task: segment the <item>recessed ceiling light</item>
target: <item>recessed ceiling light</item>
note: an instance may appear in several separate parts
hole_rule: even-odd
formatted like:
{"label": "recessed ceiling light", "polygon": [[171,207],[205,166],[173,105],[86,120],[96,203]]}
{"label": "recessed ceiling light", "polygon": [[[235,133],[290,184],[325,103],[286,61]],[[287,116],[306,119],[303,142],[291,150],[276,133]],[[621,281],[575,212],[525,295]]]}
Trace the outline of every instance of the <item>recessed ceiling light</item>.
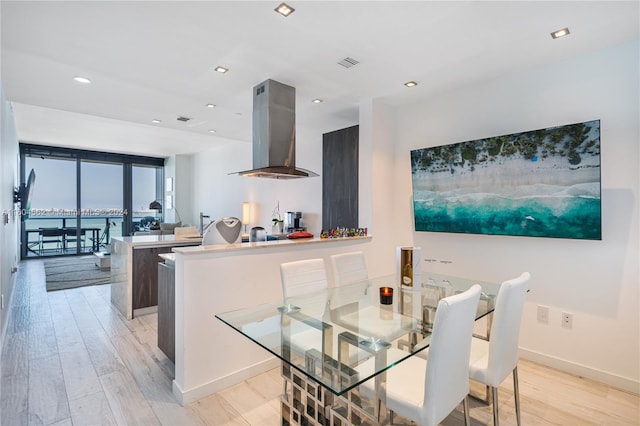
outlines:
{"label": "recessed ceiling light", "polygon": [[317,104],[318,103],[322,103],[323,101],[322,99],[316,98],[318,99],[313,99],[312,102]]}
{"label": "recessed ceiling light", "polygon": [[91,82],[91,80],[85,77],[77,76],[76,75],[73,79],[77,82],[85,84],[90,84]]}
{"label": "recessed ceiling light", "polygon": [[558,30],[551,33],[551,37],[554,39],[556,39],[567,35],[570,34],[570,33],[568,28],[565,28]]}
{"label": "recessed ceiling light", "polygon": [[414,81],[409,81],[403,84],[407,87],[414,87],[418,85],[418,83]]}
{"label": "recessed ceiling light", "polygon": [[295,11],[295,9],[283,2],[275,9],[274,10],[278,13],[285,17],[287,17]]}
{"label": "recessed ceiling light", "polygon": [[154,120],[153,118],[152,123],[157,124],[161,123],[161,120],[155,119]]}
{"label": "recessed ceiling light", "polygon": [[211,129],[207,131],[210,133],[216,133],[216,130],[215,129]]}
{"label": "recessed ceiling light", "polygon": [[221,66],[217,66],[214,70],[220,73],[224,73],[228,72],[228,68],[226,68]]}
{"label": "recessed ceiling light", "polygon": [[215,104],[209,103],[205,105],[207,106],[205,107],[211,108],[215,108],[216,106]]}

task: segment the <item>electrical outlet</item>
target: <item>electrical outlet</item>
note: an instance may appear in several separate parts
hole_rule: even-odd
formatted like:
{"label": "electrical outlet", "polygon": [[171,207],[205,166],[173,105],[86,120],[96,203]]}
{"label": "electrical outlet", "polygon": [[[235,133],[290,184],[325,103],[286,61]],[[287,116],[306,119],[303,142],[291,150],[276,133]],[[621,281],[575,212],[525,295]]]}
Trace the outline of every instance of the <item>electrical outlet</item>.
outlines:
{"label": "electrical outlet", "polygon": [[544,306],[538,305],[537,308],[537,321],[540,323],[548,324],[549,320],[549,308]]}
{"label": "electrical outlet", "polygon": [[564,328],[571,329],[572,327],[573,320],[573,316],[572,314],[563,312],[562,315],[562,327]]}

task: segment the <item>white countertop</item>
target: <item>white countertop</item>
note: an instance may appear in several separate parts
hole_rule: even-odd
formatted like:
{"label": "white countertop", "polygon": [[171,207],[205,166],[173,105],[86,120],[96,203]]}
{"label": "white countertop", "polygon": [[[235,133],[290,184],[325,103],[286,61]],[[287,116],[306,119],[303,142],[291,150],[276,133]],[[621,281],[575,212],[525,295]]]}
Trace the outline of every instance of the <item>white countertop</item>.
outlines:
{"label": "white countertop", "polygon": [[176,238],[175,235],[139,235],[135,236],[112,236],[110,239],[123,242],[134,247],[150,247],[159,246],[157,247],[165,246],[188,245],[201,244],[201,237],[193,238]]}
{"label": "white countertop", "polygon": [[311,244],[322,244],[333,243],[343,241],[365,240],[373,238],[370,236],[360,236],[358,237],[332,238],[323,239],[319,238],[286,239],[261,242],[240,243],[228,244],[220,244],[204,246],[178,247],[173,248],[172,251],[183,255],[191,255],[208,254],[249,250],[262,249],[266,249],[278,247],[293,247],[294,245]]}
{"label": "white countertop", "polygon": [[164,253],[157,255],[161,258],[167,263],[175,263],[175,253]]}

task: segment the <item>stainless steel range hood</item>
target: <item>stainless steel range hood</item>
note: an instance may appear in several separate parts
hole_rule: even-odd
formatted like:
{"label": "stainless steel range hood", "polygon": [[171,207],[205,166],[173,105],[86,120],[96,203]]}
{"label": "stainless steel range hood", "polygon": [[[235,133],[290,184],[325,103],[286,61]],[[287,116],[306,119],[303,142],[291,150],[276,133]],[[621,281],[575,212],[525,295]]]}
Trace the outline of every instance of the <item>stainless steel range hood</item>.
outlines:
{"label": "stainless steel range hood", "polygon": [[295,88],[270,79],[256,85],[253,89],[253,169],[239,172],[241,176],[272,178],[279,179],[289,179],[318,176],[315,172],[295,167]]}

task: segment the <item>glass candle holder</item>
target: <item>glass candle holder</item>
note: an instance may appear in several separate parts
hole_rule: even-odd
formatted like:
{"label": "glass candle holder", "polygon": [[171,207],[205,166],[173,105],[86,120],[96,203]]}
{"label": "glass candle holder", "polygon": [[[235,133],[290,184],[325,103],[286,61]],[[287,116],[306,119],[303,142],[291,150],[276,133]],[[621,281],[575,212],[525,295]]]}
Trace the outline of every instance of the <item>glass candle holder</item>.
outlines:
{"label": "glass candle holder", "polygon": [[379,291],[380,299],[380,304],[385,305],[389,305],[393,303],[393,289],[392,287],[388,287],[384,286],[386,287],[380,287]]}

